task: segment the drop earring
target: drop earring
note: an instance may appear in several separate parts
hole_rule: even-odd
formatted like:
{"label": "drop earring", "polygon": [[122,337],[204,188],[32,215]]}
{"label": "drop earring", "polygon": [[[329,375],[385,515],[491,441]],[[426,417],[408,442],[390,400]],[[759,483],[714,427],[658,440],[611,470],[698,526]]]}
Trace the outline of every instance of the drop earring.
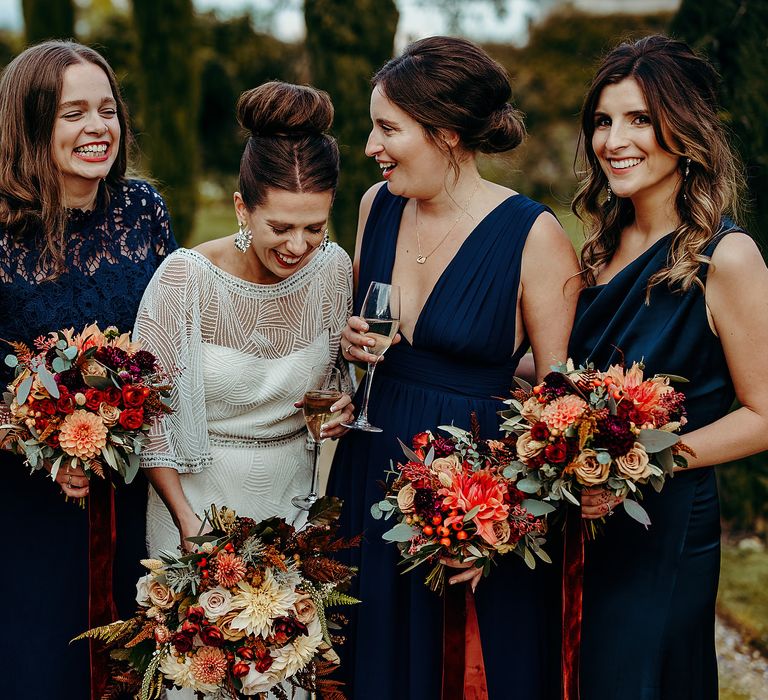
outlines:
{"label": "drop earring", "polygon": [[[683,189],[687,182],[690,172],[691,158],[687,156],[686,163],[684,172],[683,183]],[[683,199],[687,201],[687,194],[683,190]]]}
{"label": "drop earring", "polygon": [[234,244],[238,251],[242,253],[246,253],[251,245],[253,235],[251,230],[245,227],[244,222],[238,222],[239,229],[234,238]]}
{"label": "drop earring", "polygon": [[321,250],[325,251],[328,247],[330,245],[331,241],[327,227],[324,232],[324,235],[323,240],[320,246]]}
{"label": "drop earring", "polygon": [[606,201],[609,203],[611,202],[613,197],[613,193],[609,183],[606,185],[607,193],[607,197]]}

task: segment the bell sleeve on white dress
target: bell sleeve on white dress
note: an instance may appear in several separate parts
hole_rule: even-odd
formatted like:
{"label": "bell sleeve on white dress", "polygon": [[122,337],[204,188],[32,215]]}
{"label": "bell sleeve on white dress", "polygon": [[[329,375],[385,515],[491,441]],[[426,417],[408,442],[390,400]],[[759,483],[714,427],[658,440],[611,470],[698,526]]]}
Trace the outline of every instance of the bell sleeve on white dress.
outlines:
{"label": "bell sleeve on white dress", "polygon": [[202,367],[201,308],[204,301],[206,282],[200,266],[185,250],[179,250],[168,257],[158,269],[144,293],[137,317],[133,338],[140,340],[144,348],[156,355],[165,371],[170,374],[173,386],[169,403],[174,412],[157,420],[149,431],[149,442],[140,456],[140,463],[143,468],[172,467],[181,473],[199,472],[211,463],[208,435]]}

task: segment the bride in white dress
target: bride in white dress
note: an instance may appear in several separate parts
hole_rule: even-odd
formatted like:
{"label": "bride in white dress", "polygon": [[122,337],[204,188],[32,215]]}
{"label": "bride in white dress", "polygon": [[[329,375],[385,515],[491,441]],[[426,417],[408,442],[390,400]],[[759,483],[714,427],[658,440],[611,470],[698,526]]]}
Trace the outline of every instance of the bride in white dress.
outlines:
{"label": "bride in white dress", "polygon": [[[169,256],[156,273],[143,296],[134,332],[175,376],[171,402],[174,412],[152,428],[150,445],[140,457],[151,484],[147,520],[149,555],[191,546],[183,538],[199,533],[201,515],[211,504],[224,505],[257,520],[276,515],[292,520],[297,514],[290,498],[309,492],[313,460],[299,403],[312,371],[336,363],[349,390],[349,373],[339,348],[340,334],[351,312],[352,276],[349,256],[327,238],[327,222],[338,179],[338,147],[328,134],[334,111],[326,93],[284,83],[268,83],[243,94],[238,103],[238,121],[251,132],[241,162],[239,190],[234,197],[240,232]],[[337,437],[346,431],[339,423],[352,419],[352,402],[347,392],[333,408],[341,413],[324,427],[322,436]]]}

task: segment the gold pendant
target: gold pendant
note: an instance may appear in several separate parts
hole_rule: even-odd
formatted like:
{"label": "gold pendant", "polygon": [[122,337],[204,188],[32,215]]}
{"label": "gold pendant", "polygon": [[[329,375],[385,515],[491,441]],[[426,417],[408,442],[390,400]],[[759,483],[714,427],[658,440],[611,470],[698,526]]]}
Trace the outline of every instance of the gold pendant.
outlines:
{"label": "gold pendant", "polygon": [[417,263],[422,264],[423,264],[427,261],[427,257],[423,255],[419,255],[416,259]]}

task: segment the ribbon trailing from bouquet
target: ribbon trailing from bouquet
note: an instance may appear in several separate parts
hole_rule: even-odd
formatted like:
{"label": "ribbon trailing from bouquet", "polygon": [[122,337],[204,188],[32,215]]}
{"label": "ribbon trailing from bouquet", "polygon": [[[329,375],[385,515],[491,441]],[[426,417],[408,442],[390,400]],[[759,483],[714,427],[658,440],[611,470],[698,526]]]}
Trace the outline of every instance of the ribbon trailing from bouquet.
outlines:
{"label": "ribbon trailing from bouquet", "polygon": [[444,604],[444,619],[442,685],[441,700],[489,700],[487,688],[479,628],[472,590],[469,585],[446,585],[443,596]]}
{"label": "ribbon trailing from bouquet", "polygon": [[568,507],[566,518],[564,544],[564,555],[562,585],[562,651],[561,655],[562,685],[562,700],[579,700],[579,674],[583,595],[584,561],[584,539],[583,524],[579,513]]}
{"label": "ribbon trailing from bouquet", "polygon": [[[88,510],[89,518],[89,628],[108,624],[116,620],[118,615],[113,595],[112,577],[116,538],[114,492],[112,484],[107,479],[95,478],[89,482]],[[91,639],[89,644],[90,660],[91,700],[100,700],[109,681],[108,652],[97,648],[98,641]]]}

